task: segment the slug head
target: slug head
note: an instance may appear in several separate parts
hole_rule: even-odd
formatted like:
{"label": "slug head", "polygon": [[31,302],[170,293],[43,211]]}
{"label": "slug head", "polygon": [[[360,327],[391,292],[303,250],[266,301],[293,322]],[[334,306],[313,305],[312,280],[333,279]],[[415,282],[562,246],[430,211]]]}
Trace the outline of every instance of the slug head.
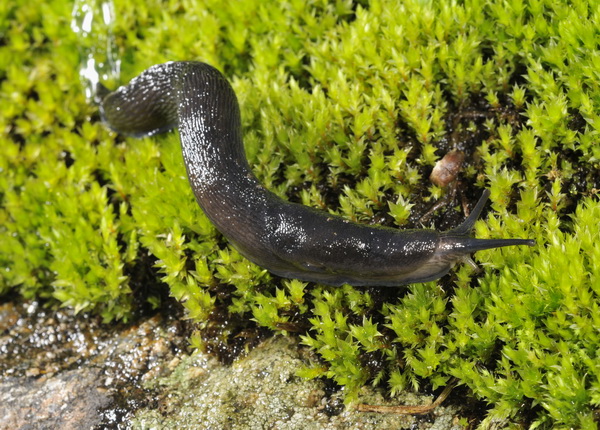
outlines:
{"label": "slug head", "polygon": [[482,250],[510,246],[517,246],[522,245],[533,246],[536,241],[528,239],[477,239],[470,236],[472,230],[475,222],[479,217],[488,199],[490,194],[489,190],[485,190],[471,213],[460,226],[447,232],[441,234],[440,239],[440,243],[432,260],[434,260],[441,264],[444,263],[448,265],[448,269],[460,261],[465,261],[477,269],[476,265],[470,257],[470,254]]}

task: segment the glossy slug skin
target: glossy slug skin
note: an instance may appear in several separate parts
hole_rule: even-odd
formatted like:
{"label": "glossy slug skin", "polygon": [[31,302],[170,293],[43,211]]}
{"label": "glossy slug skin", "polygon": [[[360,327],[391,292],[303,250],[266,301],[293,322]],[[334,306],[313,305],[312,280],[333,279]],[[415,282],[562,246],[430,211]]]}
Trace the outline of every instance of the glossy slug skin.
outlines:
{"label": "glossy slug skin", "polygon": [[201,62],[171,62],[151,67],[129,83],[106,96],[100,106],[103,119],[114,130],[125,135],[142,136],[156,134],[178,126],[188,177],[198,203],[214,225],[246,258],[279,276],[332,285],[350,284],[357,286],[394,286],[433,280],[445,275],[455,263],[466,258],[474,251],[510,245],[534,245],[532,240],[512,239],[483,240],[471,238],[469,234],[490,193],[485,192],[467,220],[459,228],[443,233],[432,230],[403,230],[362,225],[301,205],[287,202],[265,189],[251,172],[244,153],[239,107],[234,91],[222,75],[214,68]]}

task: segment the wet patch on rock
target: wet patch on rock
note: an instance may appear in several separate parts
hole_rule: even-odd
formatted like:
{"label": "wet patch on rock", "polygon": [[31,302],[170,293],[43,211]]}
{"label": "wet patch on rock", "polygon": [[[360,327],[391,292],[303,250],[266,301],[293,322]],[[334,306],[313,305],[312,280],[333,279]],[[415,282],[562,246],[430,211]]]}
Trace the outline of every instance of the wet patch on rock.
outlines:
{"label": "wet patch on rock", "polygon": [[0,415],[2,419],[1,429],[29,429],[48,428],[72,430],[92,427],[99,422],[98,410],[107,407],[111,401],[108,391],[99,386],[98,379],[101,375],[101,370],[88,368],[67,371],[51,377],[31,378],[7,377],[0,384]]}
{"label": "wet patch on rock", "polygon": [[112,428],[127,420],[133,411],[152,402],[152,394],[142,386],[144,382],[170,372],[177,362],[177,356],[187,348],[190,331],[180,319],[181,313],[178,306],[165,307],[161,314],[147,315],[130,324],[103,325],[100,318],[75,314],[70,310],[51,311],[43,308],[38,302],[22,302],[16,301],[0,304],[0,416],[4,417],[0,428],[20,429],[51,428]]}

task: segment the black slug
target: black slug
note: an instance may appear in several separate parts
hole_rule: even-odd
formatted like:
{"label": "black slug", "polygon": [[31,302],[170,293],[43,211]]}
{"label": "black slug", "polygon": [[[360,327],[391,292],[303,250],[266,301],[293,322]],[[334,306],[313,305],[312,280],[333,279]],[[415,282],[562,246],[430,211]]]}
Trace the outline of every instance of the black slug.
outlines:
{"label": "black slug", "polygon": [[178,127],[184,159],[190,183],[199,204],[216,228],[248,259],[279,276],[332,285],[350,284],[356,286],[393,286],[434,280],[446,274],[457,261],[468,259],[470,253],[480,250],[513,245],[534,245],[533,240],[515,239],[473,239],[469,234],[490,193],[486,190],[468,218],[458,228],[442,233],[432,230],[400,230],[362,225],[301,205],[287,202],[264,188],[251,172],[243,147],[240,112],[235,93],[221,73],[211,66],[198,62],[170,62],[151,67],[128,84],[105,96],[100,107],[102,118],[114,131],[130,136],[148,136]]}

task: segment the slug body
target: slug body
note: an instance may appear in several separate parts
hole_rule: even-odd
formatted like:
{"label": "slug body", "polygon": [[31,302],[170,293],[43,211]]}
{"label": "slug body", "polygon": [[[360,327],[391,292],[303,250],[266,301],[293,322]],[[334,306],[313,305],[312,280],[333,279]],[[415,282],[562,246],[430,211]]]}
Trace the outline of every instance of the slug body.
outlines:
{"label": "slug body", "polygon": [[133,136],[153,135],[178,126],[188,177],[198,203],[214,225],[246,258],[279,276],[334,285],[349,284],[357,286],[394,286],[433,280],[445,275],[455,263],[466,258],[474,251],[510,245],[532,245],[534,241],[517,239],[482,240],[471,238],[469,234],[488,197],[487,190],[469,217],[456,229],[441,233],[434,230],[403,230],[362,225],[301,205],[288,202],[265,189],[252,174],[245,155],[242,138],[240,111],[234,91],[221,73],[207,64],[196,62],[171,62],[151,67],[129,83],[104,97],[100,107],[103,119],[114,131]]}

